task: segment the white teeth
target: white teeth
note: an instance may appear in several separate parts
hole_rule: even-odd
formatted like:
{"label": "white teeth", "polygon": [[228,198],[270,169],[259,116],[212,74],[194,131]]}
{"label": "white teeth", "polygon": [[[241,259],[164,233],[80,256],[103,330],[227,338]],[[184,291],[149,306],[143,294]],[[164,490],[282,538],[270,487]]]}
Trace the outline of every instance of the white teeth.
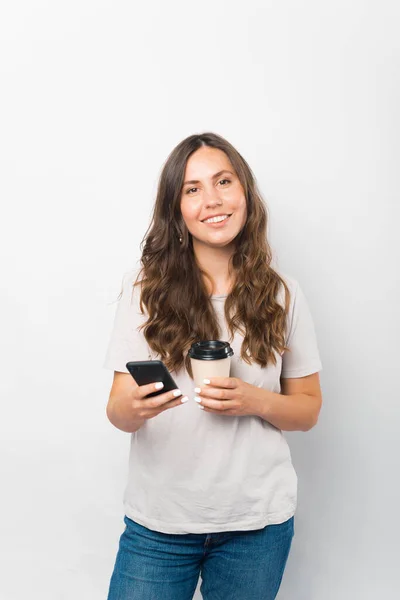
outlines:
{"label": "white teeth", "polygon": [[220,222],[228,218],[228,215],[223,215],[221,216],[220,216],[208,219],[203,222],[207,223],[213,223]]}

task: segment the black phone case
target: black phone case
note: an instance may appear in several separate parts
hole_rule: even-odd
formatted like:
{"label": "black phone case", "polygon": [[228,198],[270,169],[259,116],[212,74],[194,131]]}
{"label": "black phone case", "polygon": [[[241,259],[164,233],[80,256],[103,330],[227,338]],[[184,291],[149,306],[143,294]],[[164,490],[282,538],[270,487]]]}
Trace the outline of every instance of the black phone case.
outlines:
{"label": "black phone case", "polygon": [[176,384],[164,363],[159,360],[150,360],[146,361],[131,361],[126,363],[126,367],[136,382],[140,386],[162,381],[165,385],[161,390],[157,390],[147,395],[146,398],[158,395],[179,388]]}

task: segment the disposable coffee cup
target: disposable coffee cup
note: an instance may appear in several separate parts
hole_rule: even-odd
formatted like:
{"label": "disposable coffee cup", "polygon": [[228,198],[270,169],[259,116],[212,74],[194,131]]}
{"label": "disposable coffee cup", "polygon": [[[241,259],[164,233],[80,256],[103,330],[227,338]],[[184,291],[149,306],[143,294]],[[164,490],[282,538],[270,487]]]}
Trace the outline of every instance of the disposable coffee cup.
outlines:
{"label": "disposable coffee cup", "polygon": [[193,373],[193,378],[196,386],[200,387],[204,385],[204,378],[209,379],[213,377],[229,377],[230,373],[231,359],[234,353],[228,342],[217,340],[195,342],[197,343],[192,344],[188,354],[191,360],[191,365]]}

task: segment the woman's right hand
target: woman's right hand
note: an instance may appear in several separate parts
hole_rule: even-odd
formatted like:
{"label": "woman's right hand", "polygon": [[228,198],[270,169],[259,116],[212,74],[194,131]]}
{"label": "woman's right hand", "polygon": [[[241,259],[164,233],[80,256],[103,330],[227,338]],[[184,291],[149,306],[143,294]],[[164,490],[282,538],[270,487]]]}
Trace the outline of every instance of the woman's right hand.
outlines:
{"label": "woman's right hand", "polygon": [[150,398],[145,397],[156,390],[155,383],[139,386],[130,374],[114,371],[114,378],[108,401],[106,412],[108,419],[114,426],[123,431],[132,433],[138,430],[146,420],[154,417],[166,410],[180,405],[187,401],[187,397],[183,398],[180,392],[178,397],[174,396],[174,391],[166,392]]}
{"label": "woman's right hand", "polygon": [[182,404],[188,401],[188,396],[183,397],[181,391],[178,389],[163,393],[147,398],[148,395],[159,389],[160,385],[160,382],[139,386],[135,386],[132,392],[132,411],[135,418],[148,420],[152,418],[164,411]]}

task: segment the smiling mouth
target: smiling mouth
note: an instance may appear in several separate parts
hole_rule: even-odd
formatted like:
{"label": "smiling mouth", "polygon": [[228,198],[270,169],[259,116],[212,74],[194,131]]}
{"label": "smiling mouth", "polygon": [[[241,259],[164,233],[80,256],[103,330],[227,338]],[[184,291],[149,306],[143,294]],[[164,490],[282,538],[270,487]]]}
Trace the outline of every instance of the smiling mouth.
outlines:
{"label": "smiling mouth", "polygon": [[201,221],[202,223],[209,224],[216,224],[224,222],[230,218],[230,217],[233,213],[229,214],[226,214],[226,217],[224,219],[216,221],[209,221],[205,220]]}

